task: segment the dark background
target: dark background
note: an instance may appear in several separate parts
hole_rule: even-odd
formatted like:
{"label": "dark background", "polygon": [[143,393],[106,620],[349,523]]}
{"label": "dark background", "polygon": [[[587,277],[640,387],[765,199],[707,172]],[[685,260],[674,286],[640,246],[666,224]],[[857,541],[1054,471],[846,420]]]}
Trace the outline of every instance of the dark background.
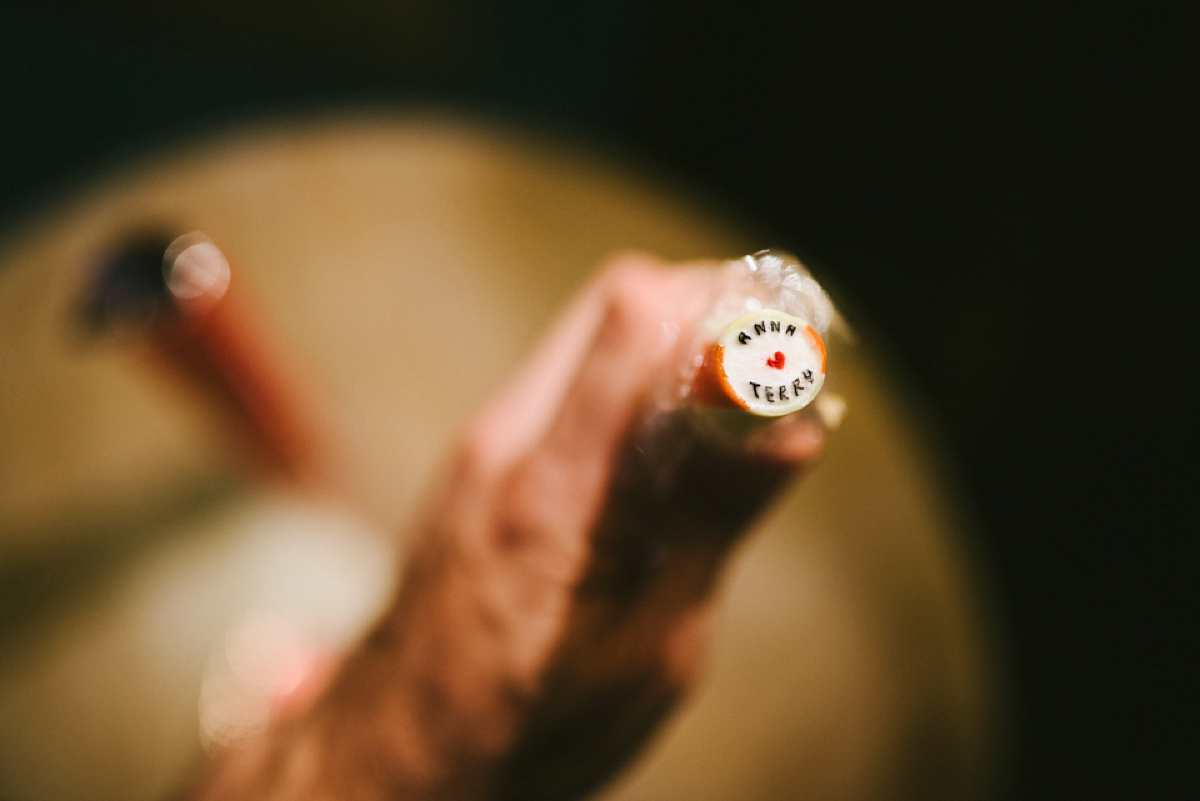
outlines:
{"label": "dark background", "polygon": [[925,412],[978,527],[976,551],[1008,658],[1008,744],[1001,795],[1020,798],[1194,797],[1199,757],[1185,711],[1194,701],[1195,673],[1178,654],[1197,634],[1184,612],[1183,586],[1195,571],[1182,545],[1198,531],[1186,508],[1193,485],[1189,388],[1194,385],[1196,228],[1190,195],[1197,179],[1198,4],[1072,3],[908,5],[879,2],[770,3],[636,2],[480,3],[463,0],[235,2],[125,0],[111,3],[6,4],[0,12],[0,229],[11,228],[107,167],[242,118],[372,102],[429,104],[512,121],[618,154],[691,188],[818,268],[855,321],[866,328]]}

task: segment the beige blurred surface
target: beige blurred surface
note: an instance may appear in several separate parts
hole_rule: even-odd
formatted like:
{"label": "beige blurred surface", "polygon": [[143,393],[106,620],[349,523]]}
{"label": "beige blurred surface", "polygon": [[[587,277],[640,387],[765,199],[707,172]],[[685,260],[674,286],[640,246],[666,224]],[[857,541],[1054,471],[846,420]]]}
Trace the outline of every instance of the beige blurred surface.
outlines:
{"label": "beige blurred surface", "polygon": [[[21,603],[0,627],[0,796],[18,801],[156,798],[200,759],[196,705],[206,665],[222,635],[249,609],[284,613],[334,649],[355,636],[389,588],[393,545],[459,423],[504,378],[556,309],[598,261],[614,250],[638,247],[670,259],[725,258],[760,248],[724,223],[632,172],[518,135],[438,118],[366,115],[248,128],[118,174],[11,237],[0,252],[0,567],[6,577],[26,576]],[[605,793],[611,799],[951,798],[971,795],[987,734],[984,651],[958,529],[917,435],[862,350],[834,342],[829,361],[830,388],[846,397],[848,413],[817,470],[783,499],[741,551],[729,575],[711,662],[699,690],[634,768]],[[69,335],[72,310],[95,250],[130,226],[156,220],[206,232],[223,247],[280,339],[305,362],[330,404],[348,468],[343,508],[248,484],[231,465],[205,414],[121,341],[91,347]]]}

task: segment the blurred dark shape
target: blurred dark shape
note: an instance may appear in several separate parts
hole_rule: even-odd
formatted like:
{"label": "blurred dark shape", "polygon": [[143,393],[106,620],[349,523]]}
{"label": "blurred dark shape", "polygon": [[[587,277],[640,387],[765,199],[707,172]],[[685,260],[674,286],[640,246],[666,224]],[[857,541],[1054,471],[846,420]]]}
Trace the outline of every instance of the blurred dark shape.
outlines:
{"label": "blurred dark shape", "polygon": [[91,272],[93,278],[86,288],[81,302],[79,321],[92,333],[101,334],[133,324],[143,324],[156,317],[173,312],[175,304],[164,280],[164,254],[175,237],[158,228],[147,228],[132,232],[122,237],[109,249],[99,255]]}

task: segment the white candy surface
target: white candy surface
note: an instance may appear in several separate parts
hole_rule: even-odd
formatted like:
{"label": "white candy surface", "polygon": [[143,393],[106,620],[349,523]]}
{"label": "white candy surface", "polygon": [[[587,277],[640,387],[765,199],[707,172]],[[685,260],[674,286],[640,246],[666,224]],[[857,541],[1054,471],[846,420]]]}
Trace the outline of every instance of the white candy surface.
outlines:
{"label": "white candy surface", "polygon": [[730,323],[718,337],[719,356],[717,367],[729,392],[748,410],[763,416],[780,416],[803,409],[817,396],[824,382],[825,354],[823,343],[818,333],[802,319],[776,310],[762,309],[744,314]]}

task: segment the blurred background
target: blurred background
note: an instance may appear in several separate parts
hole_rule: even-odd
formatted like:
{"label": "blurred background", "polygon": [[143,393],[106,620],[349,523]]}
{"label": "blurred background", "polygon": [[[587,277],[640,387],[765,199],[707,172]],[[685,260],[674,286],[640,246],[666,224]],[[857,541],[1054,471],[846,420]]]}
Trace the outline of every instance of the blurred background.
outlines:
{"label": "blurred background", "polygon": [[[637,176],[738,234],[679,236],[709,248],[754,243],[788,248],[816,271],[874,354],[879,384],[915,421],[955,515],[973,602],[986,620],[998,734],[989,792],[999,797],[1180,797],[1196,778],[1196,755],[1183,718],[1195,681],[1178,652],[1192,630],[1183,619],[1183,538],[1196,530],[1183,509],[1191,491],[1186,388],[1196,337],[1190,301],[1197,249],[1192,193],[1196,183],[1197,11],[1191,5],[1114,3],[973,4],[620,2],[486,3],[451,0],[243,2],[9,2],[0,17],[0,232],[18,242],[34,228],[45,238],[63,201],[122,177],[124,167],[253,127],[365,114],[369,129],[393,115],[455,120],[467,154],[494,149],[553,154],[554,173],[609,187],[609,169]],[[13,360],[0,364],[0,392],[16,397]],[[557,299],[572,282],[550,277]]]}

